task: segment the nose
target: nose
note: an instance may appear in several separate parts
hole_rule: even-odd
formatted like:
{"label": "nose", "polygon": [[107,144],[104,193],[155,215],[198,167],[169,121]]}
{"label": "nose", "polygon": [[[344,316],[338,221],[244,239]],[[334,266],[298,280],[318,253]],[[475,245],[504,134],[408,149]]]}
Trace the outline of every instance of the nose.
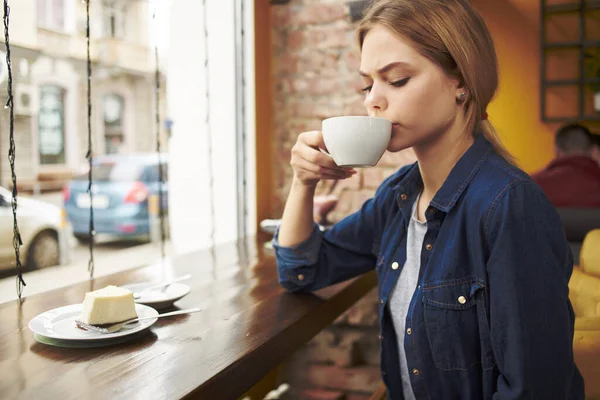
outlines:
{"label": "nose", "polygon": [[370,115],[374,114],[375,115],[384,111],[387,107],[387,101],[385,97],[380,92],[376,85],[373,85],[372,89],[367,94],[364,103],[365,106]]}

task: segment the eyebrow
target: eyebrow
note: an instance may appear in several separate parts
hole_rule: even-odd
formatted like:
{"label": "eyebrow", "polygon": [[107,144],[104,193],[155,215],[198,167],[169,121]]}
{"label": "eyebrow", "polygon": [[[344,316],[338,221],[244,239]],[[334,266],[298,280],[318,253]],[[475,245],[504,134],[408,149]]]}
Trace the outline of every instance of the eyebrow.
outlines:
{"label": "eyebrow", "polygon": [[[377,71],[377,74],[381,75],[396,67],[400,66],[407,67],[409,66],[409,64],[404,62],[398,61],[400,62],[393,62],[388,64],[381,68]],[[364,72],[359,70],[360,75],[365,77],[369,77],[369,75],[368,74]]]}

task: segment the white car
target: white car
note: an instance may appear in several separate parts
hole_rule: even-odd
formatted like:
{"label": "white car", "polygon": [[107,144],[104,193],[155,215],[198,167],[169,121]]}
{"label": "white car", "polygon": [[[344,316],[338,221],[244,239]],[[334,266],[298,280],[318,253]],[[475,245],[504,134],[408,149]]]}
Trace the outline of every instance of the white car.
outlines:
{"label": "white car", "polygon": [[[19,195],[17,212],[18,224],[23,244],[20,249],[21,264],[29,270],[65,264],[68,260],[68,226],[63,211],[58,207],[48,203]],[[11,203],[12,193],[0,186],[0,270],[15,268],[16,264],[13,243],[13,216]]]}

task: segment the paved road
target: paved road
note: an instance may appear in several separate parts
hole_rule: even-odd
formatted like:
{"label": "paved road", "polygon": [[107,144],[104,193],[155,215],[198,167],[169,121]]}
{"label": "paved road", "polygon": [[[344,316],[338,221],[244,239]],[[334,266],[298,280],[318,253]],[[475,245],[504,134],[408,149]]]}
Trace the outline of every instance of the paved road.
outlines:
{"label": "paved road", "polygon": [[[121,250],[128,249],[133,247],[142,245],[143,242],[132,240],[122,241],[124,240],[118,240],[113,237],[98,235],[95,242],[94,251],[94,259],[97,260],[101,259],[105,256]],[[89,245],[78,241],[72,236],[69,239],[70,250],[69,255],[71,265],[78,265],[87,264],[90,258]],[[62,204],[62,194],[59,192],[40,194],[35,198],[55,205],[61,208]],[[14,275],[15,271],[4,271],[0,273],[0,277],[4,277]]]}
{"label": "paved road", "polygon": [[[160,245],[155,243],[145,243],[138,241],[118,241],[113,238],[99,235],[94,247],[95,277],[102,276],[135,267],[160,262]],[[70,241],[69,265],[46,268],[42,270],[25,273],[24,278],[27,285],[25,292],[26,296],[53,288],[63,287],[76,282],[89,279],[87,268],[90,256],[88,244],[79,242],[72,236]],[[15,280],[16,270],[0,271],[0,303],[12,300],[16,298]],[[36,198],[60,206],[62,203],[62,193],[43,194]],[[167,245],[168,252],[171,246]]]}

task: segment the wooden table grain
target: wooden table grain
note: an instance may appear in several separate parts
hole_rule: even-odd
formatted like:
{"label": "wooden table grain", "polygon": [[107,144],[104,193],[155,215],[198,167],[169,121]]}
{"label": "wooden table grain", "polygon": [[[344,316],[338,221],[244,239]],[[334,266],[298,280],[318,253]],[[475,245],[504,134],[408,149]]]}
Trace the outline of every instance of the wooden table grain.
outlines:
{"label": "wooden table grain", "polygon": [[[26,298],[20,305],[15,301],[0,305],[0,399],[181,399],[235,399],[244,393],[258,381],[375,286],[376,279],[373,273],[312,293],[298,294],[287,293],[278,283],[276,265],[271,251],[263,249],[261,240],[252,237],[214,248],[171,258],[165,263],[142,267]],[[53,347],[36,342],[27,325],[31,319],[42,312],[58,307],[82,302],[86,292],[112,284],[119,285],[179,276],[188,273],[194,276],[185,283],[191,286],[191,293],[176,303],[176,309],[201,307],[203,312],[158,320],[148,331],[131,341],[102,348],[80,349]]]}

